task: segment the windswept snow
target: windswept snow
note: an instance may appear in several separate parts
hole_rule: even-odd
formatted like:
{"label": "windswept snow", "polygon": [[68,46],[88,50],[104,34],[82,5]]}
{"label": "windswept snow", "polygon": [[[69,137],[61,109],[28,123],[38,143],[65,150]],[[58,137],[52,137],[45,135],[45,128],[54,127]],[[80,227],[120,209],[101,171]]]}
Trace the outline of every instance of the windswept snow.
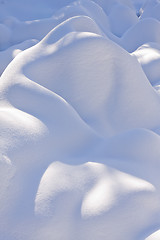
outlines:
{"label": "windswept snow", "polygon": [[0,193],[0,240],[106,240],[156,240],[160,238],[160,178],[159,174],[160,164],[160,21],[160,1],[136,0],[44,0],[0,0]]}

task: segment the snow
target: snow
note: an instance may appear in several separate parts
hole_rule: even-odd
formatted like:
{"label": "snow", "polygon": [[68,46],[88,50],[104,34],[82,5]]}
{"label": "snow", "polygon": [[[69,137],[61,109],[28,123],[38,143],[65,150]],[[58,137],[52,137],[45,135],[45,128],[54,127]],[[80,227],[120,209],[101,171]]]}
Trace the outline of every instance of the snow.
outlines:
{"label": "snow", "polygon": [[149,236],[150,237],[148,237],[144,240],[158,240],[160,236],[160,230],[157,231]]}
{"label": "snow", "polygon": [[0,52],[0,63],[1,61],[0,70],[0,75],[1,75],[7,66],[19,53],[28,48],[36,44],[39,41],[32,39],[28,39],[30,40],[27,40],[23,42],[16,45],[14,45],[10,47],[5,50]]}
{"label": "snow", "polygon": [[0,24],[0,32],[1,36],[0,43],[0,50],[2,50],[9,44],[11,32],[10,31],[7,27],[8,26],[3,25],[5,24]]}
{"label": "snow", "polygon": [[145,44],[140,47],[134,52],[133,53],[134,56],[136,56],[142,67],[148,79],[152,85],[156,85],[159,82],[160,78],[159,66],[160,62],[160,44],[154,43],[156,42],[152,42]]}
{"label": "snow", "polygon": [[146,3],[142,6],[143,12],[143,14],[141,16],[142,20],[144,18],[150,18],[148,17],[154,18],[158,20],[160,20],[159,12],[160,6],[160,2],[157,0],[151,0],[153,1],[149,0],[151,1],[146,1]]}
{"label": "snow", "polygon": [[0,0],[0,193],[0,240],[86,240],[90,239],[97,240],[155,240],[160,238],[160,179],[159,175],[160,157],[160,44],[159,1],[137,0],[45,0]]}
{"label": "snow", "polygon": [[121,42],[122,45],[127,51],[132,52],[142,45],[149,42],[154,42],[160,44],[160,22],[157,20],[153,18],[147,18],[140,21],[126,32],[124,34],[122,37]]}
{"label": "snow", "polygon": [[120,4],[116,4],[113,8],[110,14],[109,15],[110,24],[112,32],[117,36],[120,37],[130,28],[137,23],[138,23],[138,18],[134,10],[130,8],[127,6]]}

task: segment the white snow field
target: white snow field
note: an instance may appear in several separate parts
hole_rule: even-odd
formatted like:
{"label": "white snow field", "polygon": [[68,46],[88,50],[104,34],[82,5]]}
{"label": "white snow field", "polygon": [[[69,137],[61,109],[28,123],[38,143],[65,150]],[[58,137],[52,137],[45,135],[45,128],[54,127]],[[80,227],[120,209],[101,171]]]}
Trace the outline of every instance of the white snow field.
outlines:
{"label": "white snow field", "polygon": [[160,235],[160,0],[54,0],[0,0],[0,240],[160,240]]}

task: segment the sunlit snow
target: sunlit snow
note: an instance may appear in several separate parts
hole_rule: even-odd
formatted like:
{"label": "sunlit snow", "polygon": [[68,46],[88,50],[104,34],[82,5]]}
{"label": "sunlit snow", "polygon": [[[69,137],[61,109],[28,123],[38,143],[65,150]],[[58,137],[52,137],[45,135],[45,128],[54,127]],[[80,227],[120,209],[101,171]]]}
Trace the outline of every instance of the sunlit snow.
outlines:
{"label": "sunlit snow", "polygon": [[160,240],[160,86],[160,0],[154,0],[4,0],[0,0],[0,240],[156,240]]}

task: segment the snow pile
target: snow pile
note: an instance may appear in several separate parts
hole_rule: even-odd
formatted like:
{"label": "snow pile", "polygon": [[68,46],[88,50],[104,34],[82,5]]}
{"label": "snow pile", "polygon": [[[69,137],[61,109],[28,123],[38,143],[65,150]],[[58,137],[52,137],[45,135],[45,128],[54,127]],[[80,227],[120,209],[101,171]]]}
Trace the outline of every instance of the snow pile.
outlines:
{"label": "snow pile", "polygon": [[107,240],[151,240],[159,239],[160,223],[160,179],[159,175],[160,159],[160,67],[160,36],[159,9],[159,1],[132,0],[83,0],[77,1],[39,0],[30,0],[26,2],[21,0],[2,0],[0,4],[0,151],[0,239],[7,240],[75,240]]}
{"label": "snow pile", "polygon": [[160,73],[159,69],[160,63],[160,45],[154,42],[150,42],[148,43],[143,45],[134,52],[133,53],[134,57],[135,55],[136,57],[140,63],[148,79],[152,85],[156,85],[160,80]]}
{"label": "snow pile", "polygon": [[141,17],[144,18],[154,18],[158,20],[160,20],[160,17],[159,13],[160,9],[160,4],[159,0],[149,0],[147,1],[142,5],[143,13]]}
{"label": "snow pile", "polygon": [[113,8],[113,9],[109,15],[110,24],[112,32],[119,37],[120,37],[131,27],[137,23],[138,23],[138,18],[134,10],[125,5],[120,4],[116,4]]}
{"label": "snow pile", "polygon": [[137,48],[146,43],[150,42],[154,42],[160,44],[160,22],[155,19],[151,18],[147,18],[145,19],[140,21],[126,32],[124,34],[121,39],[122,46],[128,51],[131,52],[135,51]]}

